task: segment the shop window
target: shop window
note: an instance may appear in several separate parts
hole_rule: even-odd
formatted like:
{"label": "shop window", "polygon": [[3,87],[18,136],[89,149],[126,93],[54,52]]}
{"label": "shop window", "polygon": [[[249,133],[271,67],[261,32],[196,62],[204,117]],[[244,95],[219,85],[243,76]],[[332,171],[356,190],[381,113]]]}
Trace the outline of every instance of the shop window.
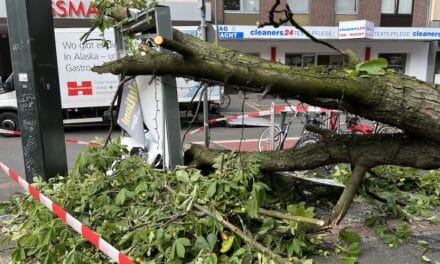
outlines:
{"label": "shop window", "polygon": [[294,14],[308,14],[309,12],[309,0],[287,0],[287,4],[288,4],[291,10]]}
{"label": "shop window", "polygon": [[234,12],[251,13],[255,13],[259,12],[260,8],[260,0],[224,0],[224,10],[227,12]]}
{"label": "shop window", "polygon": [[406,54],[400,53],[402,54],[396,54],[382,53],[384,54],[379,54],[379,58],[385,58],[388,62],[388,68],[394,69],[397,73],[404,74],[405,74],[406,58]]}
{"label": "shop window", "polygon": [[382,0],[381,13],[381,26],[405,26],[407,27],[412,25],[413,1],[414,0]]}
{"label": "shop window", "polygon": [[336,14],[356,14],[357,12],[357,0],[336,0],[336,3],[335,8]]}
{"label": "shop window", "polygon": [[343,65],[344,60],[343,56],[339,55],[318,55],[317,58],[317,65],[336,65],[340,66]]}
{"label": "shop window", "polygon": [[315,65],[315,55],[313,54],[286,54],[285,59],[285,64],[292,66],[301,67],[305,67],[309,65]]}

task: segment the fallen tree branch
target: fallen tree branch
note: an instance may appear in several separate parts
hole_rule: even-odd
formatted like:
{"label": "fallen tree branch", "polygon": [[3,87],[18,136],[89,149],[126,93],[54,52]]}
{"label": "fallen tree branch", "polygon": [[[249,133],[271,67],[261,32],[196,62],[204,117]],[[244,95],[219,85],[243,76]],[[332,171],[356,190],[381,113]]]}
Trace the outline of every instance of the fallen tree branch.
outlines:
{"label": "fallen tree branch", "polygon": [[173,30],[173,42],[180,43],[179,48],[175,47],[176,52],[182,52],[181,45],[185,46],[186,54],[190,50],[195,55],[188,59],[184,59],[180,54],[149,52],[143,56],[139,55],[130,56],[92,68],[94,72],[134,75],[141,75],[150,74],[179,76],[212,83],[233,84],[252,92],[260,92],[267,87],[271,87],[269,94],[285,97],[298,97],[304,102],[326,107],[329,100],[316,100],[315,98],[338,100],[343,97],[339,103],[340,107],[352,113],[372,120],[376,120],[404,130],[409,133],[440,141],[440,127],[438,123],[440,116],[440,89],[412,78],[392,73],[387,73],[383,76],[372,75],[367,78],[355,77],[348,77],[344,68],[336,68],[324,74],[322,67],[297,68],[269,61],[253,56],[230,50],[201,41],[195,38]]}
{"label": "fallen tree branch", "polygon": [[[279,263],[299,263],[298,259],[294,258],[286,259],[282,257],[263,245],[256,241],[239,228],[234,225],[220,216],[213,213],[208,209],[204,207],[197,203],[193,203],[193,207],[194,207],[201,212],[211,217],[240,237],[250,245],[258,250],[265,255],[268,256]],[[174,194],[176,191],[167,185],[163,185],[165,189]]]}
{"label": "fallen tree branch", "polygon": [[336,205],[334,207],[331,215],[329,220],[329,224],[335,226],[333,225],[338,225],[343,218],[346,214],[360,185],[361,185],[363,178],[365,175],[368,168],[364,166],[356,164],[353,171],[352,175],[350,178],[348,183]]}
{"label": "fallen tree branch", "polygon": [[292,221],[307,223],[320,226],[322,226],[326,223],[322,220],[308,217],[300,216],[295,216],[277,211],[264,209],[259,207],[258,212],[263,215],[281,219]]}
{"label": "fallen tree branch", "polygon": [[[242,159],[247,159],[253,155],[259,155],[265,157],[260,170],[269,172],[282,171],[308,170],[327,165],[339,163],[359,164],[369,168],[381,165],[393,165],[411,167],[423,169],[435,169],[440,167],[440,146],[429,140],[410,138],[403,134],[391,134],[357,135],[345,134],[343,135],[334,135],[314,144],[309,144],[300,148],[289,149],[281,151],[274,151],[258,153],[242,153]],[[223,151],[210,150],[198,145],[193,145],[185,151],[185,159],[186,163],[202,168],[209,168],[213,163],[214,158],[221,154]]]}

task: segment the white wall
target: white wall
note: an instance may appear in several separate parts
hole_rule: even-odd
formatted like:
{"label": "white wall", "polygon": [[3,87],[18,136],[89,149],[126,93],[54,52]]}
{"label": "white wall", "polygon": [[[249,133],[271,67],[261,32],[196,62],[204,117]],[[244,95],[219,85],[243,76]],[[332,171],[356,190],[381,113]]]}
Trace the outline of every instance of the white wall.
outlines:
{"label": "white wall", "polygon": [[[365,57],[365,47],[371,47],[371,59],[377,58],[379,53],[407,53],[405,72],[406,75],[413,76],[421,80],[426,81],[427,69],[427,61],[429,45],[428,42],[405,41],[337,41],[331,43],[341,49],[352,49],[362,59]],[[270,60],[271,54],[271,47],[277,47],[277,61],[284,63],[286,53],[299,53],[303,54],[310,53],[325,55],[337,54],[337,53],[322,45],[317,44],[310,41],[300,41],[222,41],[220,45],[228,48],[232,48],[241,51],[251,53],[259,53],[260,57]]]}
{"label": "white wall", "polygon": [[0,18],[5,18],[6,16],[6,0],[0,0]]}

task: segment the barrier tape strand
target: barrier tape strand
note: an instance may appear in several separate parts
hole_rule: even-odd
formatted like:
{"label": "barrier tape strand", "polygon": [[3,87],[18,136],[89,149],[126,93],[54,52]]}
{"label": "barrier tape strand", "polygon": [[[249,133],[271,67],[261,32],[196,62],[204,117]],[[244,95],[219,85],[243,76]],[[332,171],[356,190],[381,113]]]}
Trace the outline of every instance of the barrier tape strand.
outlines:
{"label": "barrier tape strand", "polygon": [[115,248],[102,238],[96,233],[80,222],[57,204],[44,195],[36,188],[21,177],[15,172],[0,161],[0,168],[17,183],[26,191],[30,193],[35,199],[41,203],[46,207],[53,213],[58,216],[61,220],[72,228],[91,243],[98,249],[111,259],[116,262],[122,264],[134,264],[134,262],[126,255]]}

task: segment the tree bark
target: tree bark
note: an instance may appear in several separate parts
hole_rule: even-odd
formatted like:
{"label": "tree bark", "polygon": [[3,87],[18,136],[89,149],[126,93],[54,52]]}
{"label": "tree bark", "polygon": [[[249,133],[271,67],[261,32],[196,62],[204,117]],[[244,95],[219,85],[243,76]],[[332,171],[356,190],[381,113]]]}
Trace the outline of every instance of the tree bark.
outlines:
{"label": "tree bark", "polygon": [[269,89],[269,94],[297,98],[304,102],[326,107],[330,104],[324,100],[316,100],[316,98],[324,98],[338,100],[338,107],[355,114],[400,128],[408,133],[431,139],[435,141],[440,141],[440,89],[434,85],[430,84],[405,76],[389,72],[385,76],[349,77],[346,72],[346,68],[341,67],[328,71],[321,67],[296,68],[216,46],[202,41],[174,30],[174,40],[164,41],[166,48],[178,51],[185,47],[185,54],[173,53],[160,53],[152,49],[142,54],[130,56],[92,68],[94,72],[133,75],[151,74],[156,75],[171,75],[218,83],[235,85],[254,92]]}
{"label": "tree bark", "polygon": [[[403,134],[377,134],[375,135],[333,135],[315,144],[307,145],[301,148],[287,149],[288,150],[253,153],[242,153],[242,158],[245,159],[252,155],[261,155],[264,159],[261,169],[267,172],[305,170],[316,168],[331,164],[342,163],[358,164],[368,168],[370,168],[381,165],[391,165],[404,166],[425,169],[435,169],[440,167],[440,146],[429,140],[410,138]],[[205,168],[210,167],[213,163],[213,159],[221,153],[221,151],[210,150],[198,145],[193,145],[185,151],[186,162],[201,168]]]}
{"label": "tree bark", "polygon": [[330,217],[329,224],[334,226],[339,224],[342,220],[346,214],[359,187],[360,186],[368,168],[361,165],[355,165],[353,172],[348,184],[344,190],[340,198],[337,203],[333,208],[332,213]]}

